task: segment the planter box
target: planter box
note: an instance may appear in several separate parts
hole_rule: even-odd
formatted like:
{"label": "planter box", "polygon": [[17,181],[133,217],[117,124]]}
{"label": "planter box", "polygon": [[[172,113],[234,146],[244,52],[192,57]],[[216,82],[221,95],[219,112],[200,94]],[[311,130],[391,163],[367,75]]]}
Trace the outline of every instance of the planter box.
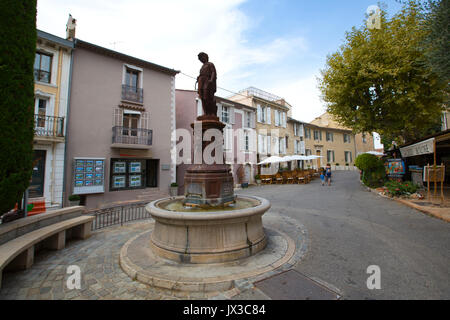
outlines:
{"label": "planter box", "polygon": [[178,194],[178,187],[170,187],[169,189],[171,197],[172,196],[177,196]]}

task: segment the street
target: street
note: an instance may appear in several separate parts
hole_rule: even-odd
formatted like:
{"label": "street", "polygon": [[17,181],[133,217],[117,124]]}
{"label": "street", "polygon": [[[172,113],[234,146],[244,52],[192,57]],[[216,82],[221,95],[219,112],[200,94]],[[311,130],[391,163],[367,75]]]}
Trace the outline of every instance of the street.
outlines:
{"label": "street", "polygon": [[[272,207],[264,217],[269,218],[285,216],[296,220],[306,227],[308,234],[308,251],[301,261],[296,265],[295,270],[313,279],[327,283],[330,288],[338,289],[344,299],[450,299],[450,227],[448,223],[428,216],[396,202],[367,191],[358,180],[358,173],[350,171],[338,171],[333,173],[332,186],[321,186],[319,178],[306,185],[267,185],[240,190],[239,194],[256,195],[270,200]],[[368,290],[366,283],[369,276],[366,272],[369,265],[378,265],[381,271],[381,290]]]}

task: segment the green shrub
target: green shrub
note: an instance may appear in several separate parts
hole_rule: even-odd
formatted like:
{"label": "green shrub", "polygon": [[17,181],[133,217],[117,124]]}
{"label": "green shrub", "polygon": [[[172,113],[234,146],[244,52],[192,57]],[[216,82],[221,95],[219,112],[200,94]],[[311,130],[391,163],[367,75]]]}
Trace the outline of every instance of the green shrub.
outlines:
{"label": "green shrub", "polygon": [[373,169],[375,169],[379,167],[379,160],[375,155],[369,154],[359,154],[355,160],[355,166],[359,169],[363,171],[367,171]]}
{"label": "green shrub", "polygon": [[363,172],[362,176],[362,180],[365,185],[371,188],[375,188],[383,186],[385,181],[386,177],[385,169],[383,161],[374,155],[368,154],[360,154],[355,160],[355,166]]}
{"label": "green shrub", "polygon": [[419,187],[410,181],[401,182],[393,181],[389,181],[385,183],[385,187],[387,190],[389,195],[392,196],[396,196],[407,195],[415,193]]}
{"label": "green shrub", "polygon": [[178,185],[175,181],[174,183],[171,183],[171,187],[178,187]]}
{"label": "green shrub", "polygon": [[0,120],[1,135],[0,142],[0,215],[12,209],[20,200],[24,192],[29,185],[32,174],[34,123],[34,63],[37,37],[36,26],[36,0],[1,0],[0,5]]}
{"label": "green shrub", "polygon": [[255,175],[255,180],[260,180],[261,178],[259,174]]}
{"label": "green shrub", "polygon": [[71,201],[80,201],[80,196],[78,195],[72,195],[70,196],[69,196],[68,200]]}

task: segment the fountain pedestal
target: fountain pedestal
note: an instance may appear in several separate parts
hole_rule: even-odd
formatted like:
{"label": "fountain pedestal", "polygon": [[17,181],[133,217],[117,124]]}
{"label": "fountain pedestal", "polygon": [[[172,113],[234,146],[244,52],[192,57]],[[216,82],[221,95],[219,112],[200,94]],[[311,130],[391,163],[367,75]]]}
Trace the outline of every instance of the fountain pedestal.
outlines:
{"label": "fountain pedestal", "polygon": [[[184,178],[185,188],[185,197],[184,204],[188,206],[204,207],[205,208],[225,206],[235,202],[233,179],[232,173],[229,165],[224,164],[224,160],[221,156],[221,163],[205,164],[203,154],[205,148],[214,141],[202,141],[201,147],[202,157],[202,164],[192,165],[188,168]],[[209,115],[210,116],[201,116],[197,118],[198,122],[191,125],[194,131],[195,136],[195,125],[201,125],[201,137],[203,137],[206,131],[210,129],[216,129],[223,135],[224,124],[220,122],[218,117]],[[223,153],[222,144],[217,148],[217,152]]]}

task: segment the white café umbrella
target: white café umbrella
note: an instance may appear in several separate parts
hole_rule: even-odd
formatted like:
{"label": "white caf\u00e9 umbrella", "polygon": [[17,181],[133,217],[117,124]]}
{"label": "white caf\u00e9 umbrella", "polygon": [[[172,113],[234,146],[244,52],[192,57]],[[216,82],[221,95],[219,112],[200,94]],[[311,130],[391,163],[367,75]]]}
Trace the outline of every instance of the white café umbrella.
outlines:
{"label": "white caf\u00e9 umbrella", "polygon": [[369,152],[365,152],[363,153],[371,154],[377,156],[383,156],[384,154],[385,153],[374,151],[367,151]]}
{"label": "white caf\u00e9 umbrella", "polygon": [[277,156],[272,156],[268,158],[257,164],[259,165],[263,164],[276,163],[287,161],[282,158]]}
{"label": "white caf\u00e9 umbrella", "polygon": [[291,160],[308,160],[307,157],[308,156],[300,155],[292,155],[294,156],[290,156]]}
{"label": "white caf\u00e9 umbrella", "polygon": [[308,156],[307,157],[306,155],[305,160],[314,160],[319,158],[323,158],[323,156],[311,155]]}

